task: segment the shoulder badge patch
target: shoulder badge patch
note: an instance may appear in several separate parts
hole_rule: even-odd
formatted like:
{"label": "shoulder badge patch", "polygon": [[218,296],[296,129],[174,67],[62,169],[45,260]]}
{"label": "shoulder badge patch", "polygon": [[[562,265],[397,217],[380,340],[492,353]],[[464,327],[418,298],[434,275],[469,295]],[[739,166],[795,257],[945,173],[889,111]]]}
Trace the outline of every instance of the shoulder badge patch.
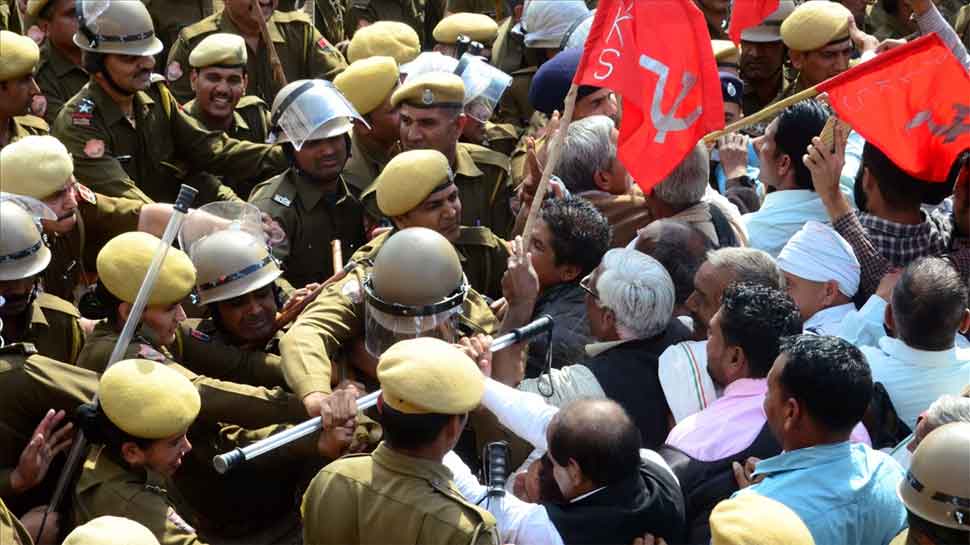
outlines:
{"label": "shoulder badge patch", "polygon": [[190,330],[190,335],[194,338],[198,340],[206,343],[211,342],[211,337],[207,334],[194,328]]}
{"label": "shoulder badge patch", "polygon": [[91,139],[86,142],[84,149],[84,152],[87,157],[94,159],[98,159],[104,156],[105,146],[103,140],[97,139]]}
{"label": "shoulder badge patch", "polygon": [[177,61],[173,61],[166,67],[166,77],[169,82],[174,82],[180,79],[183,75],[183,71],[179,62]]}
{"label": "shoulder badge patch", "polygon": [[46,33],[40,27],[36,25],[32,25],[27,31],[27,36],[31,38],[37,45],[42,45],[46,37]]}
{"label": "shoulder badge patch", "polygon": [[286,207],[290,207],[292,202],[290,198],[283,195],[277,193],[273,196],[272,200],[282,206]]}
{"label": "shoulder badge patch", "polygon": [[32,114],[40,117],[44,117],[48,106],[48,102],[45,95],[39,94],[32,97],[30,108]]}
{"label": "shoulder badge patch", "polygon": [[317,45],[322,49],[328,49],[332,48],[331,44],[323,37],[322,37],[318,40]]}
{"label": "shoulder badge patch", "polygon": [[434,102],[434,95],[432,90],[428,88],[423,90],[422,101],[423,105],[432,105]]}
{"label": "shoulder badge patch", "polygon": [[71,121],[73,126],[82,126],[86,127],[91,126],[93,117],[94,103],[90,98],[84,98],[79,102],[75,111],[71,112]]}
{"label": "shoulder badge patch", "polygon": [[97,204],[96,195],[91,189],[82,184],[76,183],[76,191],[79,197],[90,204],[95,205]]}
{"label": "shoulder badge patch", "polygon": [[363,300],[360,283],[356,278],[352,278],[341,287],[341,294],[351,300],[352,303],[356,304],[360,304]]}
{"label": "shoulder badge patch", "polygon": [[196,532],[194,528],[190,525],[171,507],[169,507],[167,513],[166,517],[168,521],[181,530],[187,532],[192,533]]}
{"label": "shoulder badge patch", "polygon": [[163,364],[166,360],[164,355],[147,344],[139,344],[137,355],[141,358],[155,361]]}

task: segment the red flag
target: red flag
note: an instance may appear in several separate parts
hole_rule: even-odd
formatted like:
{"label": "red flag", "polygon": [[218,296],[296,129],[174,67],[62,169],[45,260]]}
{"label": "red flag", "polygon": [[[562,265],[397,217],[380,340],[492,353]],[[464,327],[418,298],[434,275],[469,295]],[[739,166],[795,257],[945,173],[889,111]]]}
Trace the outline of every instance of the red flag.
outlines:
{"label": "red flag", "polygon": [[741,34],[744,30],[750,27],[759,25],[763,20],[777,9],[779,5],[779,0],[734,0],[731,10],[730,21],[728,31],[728,35],[735,44],[740,44]]}
{"label": "red flag", "polygon": [[717,70],[704,17],[692,0],[601,0],[575,78],[575,83],[610,88],[623,97],[623,119],[619,129],[618,156],[642,189],[647,192],[673,170],[704,135],[724,126],[723,102]]}
{"label": "red flag", "polygon": [[880,149],[897,165],[912,176],[928,181],[944,182],[951,166],[960,152],[970,147],[970,75],[935,33],[882,54],[818,85],[818,91],[828,93],[833,109],[861,135]]}

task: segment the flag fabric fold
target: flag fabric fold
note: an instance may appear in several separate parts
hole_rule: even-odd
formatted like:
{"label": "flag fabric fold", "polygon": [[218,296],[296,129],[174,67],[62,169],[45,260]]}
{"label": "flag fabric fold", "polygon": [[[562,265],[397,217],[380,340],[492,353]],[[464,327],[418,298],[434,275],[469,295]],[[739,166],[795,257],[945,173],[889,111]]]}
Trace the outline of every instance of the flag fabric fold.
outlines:
{"label": "flag fabric fold", "polygon": [[704,135],[724,126],[723,102],[717,70],[704,17],[692,0],[601,0],[574,80],[577,84],[609,88],[623,97],[623,119],[619,129],[618,156],[641,188],[647,193],[677,166]]}

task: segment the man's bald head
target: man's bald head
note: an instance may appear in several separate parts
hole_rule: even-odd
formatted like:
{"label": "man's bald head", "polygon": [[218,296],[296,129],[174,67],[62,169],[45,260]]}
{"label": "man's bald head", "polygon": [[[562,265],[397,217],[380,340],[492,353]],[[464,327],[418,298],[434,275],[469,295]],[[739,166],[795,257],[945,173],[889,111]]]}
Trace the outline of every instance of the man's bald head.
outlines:
{"label": "man's bald head", "polygon": [[671,219],[661,219],[652,222],[639,232],[635,248],[659,261],[671,276],[675,287],[675,305],[683,305],[693,290],[693,281],[696,271],[705,260],[707,252],[714,249],[714,245],[706,235],[695,226],[685,222]]}
{"label": "man's bald head", "polygon": [[598,486],[613,484],[636,474],[640,464],[641,435],[639,431],[622,406],[611,400],[579,400],[568,405],[555,416],[549,426],[548,436],[549,454],[558,465],[566,466],[574,459],[586,477]]}

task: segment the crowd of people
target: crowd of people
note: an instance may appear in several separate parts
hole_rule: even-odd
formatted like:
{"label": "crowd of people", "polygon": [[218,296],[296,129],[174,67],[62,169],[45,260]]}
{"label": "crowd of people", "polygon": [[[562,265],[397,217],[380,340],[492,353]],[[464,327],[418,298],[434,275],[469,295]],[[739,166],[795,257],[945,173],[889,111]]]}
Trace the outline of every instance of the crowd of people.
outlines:
{"label": "crowd of people", "polygon": [[[88,545],[435,543],[507,544],[920,545],[970,543],[970,148],[953,161],[946,181],[918,179],[834,114],[824,95],[779,108],[772,117],[696,146],[655,186],[633,178],[618,154],[624,100],[611,89],[582,84],[569,94],[596,14],[596,0],[0,0],[0,543]],[[707,24],[729,125],[912,40],[933,33],[970,72],[970,6],[962,0],[781,0],[775,11],[730,42],[731,0],[693,0]],[[225,472],[212,457],[284,434],[318,416],[320,431],[296,436]],[[553,327],[492,352],[493,340],[545,317]],[[197,190],[190,208],[179,198],[183,184]]]}

